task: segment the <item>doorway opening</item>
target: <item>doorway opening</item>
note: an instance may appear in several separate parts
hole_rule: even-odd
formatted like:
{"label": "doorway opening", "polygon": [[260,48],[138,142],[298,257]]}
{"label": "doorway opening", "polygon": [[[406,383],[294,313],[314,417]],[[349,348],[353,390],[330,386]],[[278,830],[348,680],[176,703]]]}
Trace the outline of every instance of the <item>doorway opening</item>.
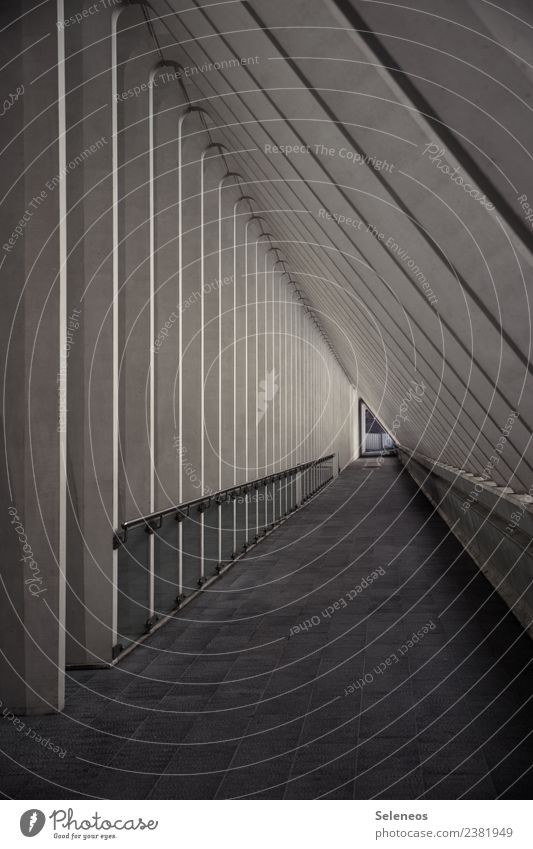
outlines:
{"label": "doorway opening", "polygon": [[396,444],[388,432],[365,402],[361,400],[360,405],[360,424],[361,440],[360,453],[361,457],[378,456],[392,456],[397,454]]}

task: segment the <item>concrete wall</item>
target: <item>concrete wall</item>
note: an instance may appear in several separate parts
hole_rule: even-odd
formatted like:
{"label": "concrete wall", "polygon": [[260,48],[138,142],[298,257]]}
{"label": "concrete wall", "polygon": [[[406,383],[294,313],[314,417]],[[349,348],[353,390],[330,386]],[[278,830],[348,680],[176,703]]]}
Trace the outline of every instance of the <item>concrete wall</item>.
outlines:
{"label": "concrete wall", "polygon": [[526,494],[518,496],[491,481],[464,471],[400,450],[400,457],[405,467],[502,598],[525,629],[533,637],[533,589],[531,585],[531,576],[533,572],[533,554],[531,550],[531,538],[533,534],[533,488]]}
{"label": "concrete wall", "polygon": [[[139,605],[140,620],[154,608],[159,572],[172,582],[178,573],[147,534],[125,556],[112,548],[113,531],[127,520],[333,452],[340,467],[351,460],[356,446],[356,393],[323,334],[322,321],[295,280],[280,243],[273,237],[253,180],[248,180],[243,155],[220,134],[208,100],[203,111],[190,106],[204,98],[195,84],[183,86],[174,74],[187,55],[174,43],[162,60],[139,4],[94,4],[76,0],[67,4],[12,3],[0,13],[11,34],[5,49],[6,81],[13,92],[21,84],[26,90],[3,119],[9,143],[4,154],[2,224],[7,239],[35,194],[45,191],[42,205],[35,209],[1,257],[7,278],[1,320],[6,374],[3,428],[6,474],[2,476],[3,556],[1,701],[17,712],[44,712],[63,708],[64,666],[110,664],[116,642],[124,569],[141,567],[147,600]],[[22,556],[31,550],[34,573]],[[42,37],[41,46],[20,54]]]}

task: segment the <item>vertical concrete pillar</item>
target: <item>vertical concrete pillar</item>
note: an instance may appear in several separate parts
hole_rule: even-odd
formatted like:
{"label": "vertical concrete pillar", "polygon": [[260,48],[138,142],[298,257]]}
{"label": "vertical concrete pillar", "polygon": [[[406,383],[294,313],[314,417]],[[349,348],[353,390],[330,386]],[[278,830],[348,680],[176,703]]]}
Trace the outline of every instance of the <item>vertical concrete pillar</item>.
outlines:
{"label": "vertical concrete pillar", "polygon": [[228,488],[237,482],[236,457],[236,447],[234,437],[234,420],[237,405],[236,352],[235,340],[237,323],[235,296],[237,291],[236,277],[238,272],[234,267],[234,260],[241,256],[234,244],[234,224],[233,209],[240,196],[240,191],[236,175],[229,174],[219,182],[219,209],[218,213],[219,225],[219,259],[218,278],[220,282],[218,291],[221,347],[218,364],[219,376],[219,431],[218,438],[219,450],[220,480],[221,488]]}
{"label": "vertical concrete pillar", "polygon": [[[221,353],[223,345],[220,307],[221,303],[221,281],[219,210],[219,185],[226,172],[222,149],[215,143],[210,143],[203,152],[201,160],[201,243],[200,248],[201,294],[203,329],[202,335],[203,399],[204,429],[202,451],[202,461],[204,490],[209,493],[218,492],[222,487],[222,470],[220,438],[221,390]],[[214,523],[214,513],[210,513],[210,523]]]}
{"label": "vertical concrete pillar", "polygon": [[4,28],[2,65],[5,91],[18,95],[2,119],[4,144],[0,217],[3,238],[0,262],[3,295],[0,313],[2,360],[5,364],[1,439],[4,468],[0,480],[0,529],[3,545],[0,597],[1,638],[0,647],[0,700],[13,713],[36,714],[62,710],[64,699],[64,601],[65,581],[64,530],[66,403],[64,300],[65,229],[61,216],[64,211],[64,136],[60,131],[64,116],[63,78],[63,40],[56,25],[63,3],[34,7],[28,2],[4,4],[0,11],[0,25]]}
{"label": "vertical concrete pillar", "polygon": [[247,249],[246,244],[247,222],[249,216],[248,203],[242,196],[233,204],[233,256],[234,298],[233,302],[234,318],[234,360],[235,386],[233,420],[233,436],[235,463],[233,484],[246,481],[247,447],[247,362],[248,342],[246,337],[247,331],[247,298],[246,261]]}
{"label": "vertical concrete pillar", "polygon": [[254,215],[247,223],[245,227],[245,250],[246,320],[245,334],[246,338],[245,373],[246,389],[242,402],[246,404],[246,417],[245,440],[246,444],[245,471],[246,480],[254,479],[258,475],[257,460],[257,347],[258,307],[257,290],[256,257],[256,241],[261,231],[261,219]]}
{"label": "vertical concrete pillar", "polygon": [[[66,645],[66,662],[71,665],[104,664],[111,662],[114,641],[113,604],[114,558],[112,535],[114,528],[113,496],[114,486],[113,462],[114,396],[113,371],[113,158],[112,113],[116,105],[112,99],[112,49],[110,39],[112,28],[112,11],[104,9],[88,22],[65,28],[67,96],[66,101],[67,132],[66,140],[69,169],[67,184],[69,205],[67,218],[68,264],[67,336],[68,342],[68,463]],[[78,2],[76,11],[81,11],[84,3]]]}
{"label": "vertical concrete pillar", "polygon": [[154,330],[153,335],[155,396],[154,400],[155,432],[155,510],[162,509],[179,503],[179,490],[180,448],[178,430],[179,299],[179,243],[178,218],[179,176],[177,162],[178,140],[178,117],[185,107],[183,90],[175,76],[180,70],[173,64],[161,64],[153,79],[155,84],[152,90],[154,118],[153,231],[154,252],[152,259],[152,272],[154,276]]}
{"label": "vertical concrete pillar", "polygon": [[182,482],[181,501],[200,497],[205,490],[205,483],[202,477],[203,389],[202,358],[202,300],[201,257],[201,157],[209,141],[201,113],[191,109],[180,118],[180,131],[181,142],[180,193],[181,201],[180,226],[182,245],[181,277],[182,281],[182,326],[181,357],[179,365],[182,384],[181,414],[182,428]]}

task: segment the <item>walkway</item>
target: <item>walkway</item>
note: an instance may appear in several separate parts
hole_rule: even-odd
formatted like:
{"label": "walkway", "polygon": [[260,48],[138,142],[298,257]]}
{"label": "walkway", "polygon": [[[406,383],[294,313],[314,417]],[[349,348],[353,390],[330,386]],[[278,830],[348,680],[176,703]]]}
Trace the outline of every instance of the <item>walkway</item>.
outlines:
{"label": "walkway", "polygon": [[[21,766],[1,756],[2,789],[6,795],[23,798],[61,798],[93,796],[101,798],[372,798],[528,798],[532,791],[530,735],[533,728],[531,644],[505,606],[395,459],[387,459],[380,468],[373,459],[354,462],[333,484],[239,562],[213,588],[191,604],[114,669],[71,673],[64,715],[23,719],[23,730],[5,719],[0,725],[0,748],[15,751]],[[65,751],[54,754],[46,740]],[[35,730],[44,740],[31,739]]]}

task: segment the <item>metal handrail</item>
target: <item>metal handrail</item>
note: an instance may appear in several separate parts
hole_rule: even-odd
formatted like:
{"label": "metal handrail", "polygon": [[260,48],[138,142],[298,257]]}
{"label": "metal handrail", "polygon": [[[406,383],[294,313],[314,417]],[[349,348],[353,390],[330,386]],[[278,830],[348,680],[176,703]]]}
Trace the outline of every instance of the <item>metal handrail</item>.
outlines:
{"label": "metal handrail", "polygon": [[121,530],[115,530],[113,537],[113,548],[116,549],[127,542],[127,534],[130,529],[144,525],[147,532],[151,534],[162,526],[163,519],[168,516],[174,515],[177,521],[181,521],[190,515],[190,511],[195,508],[200,512],[204,512],[214,503],[220,504],[226,501],[232,500],[240,495],[248,493],[252,489],[285,478],[292,474],[303,471],[316,465],[333,459],[336,454],[330,454],[323,457],[303,463],[280,472],[278,472],[215,492],[190,501],[161,510],[121,523]]}

